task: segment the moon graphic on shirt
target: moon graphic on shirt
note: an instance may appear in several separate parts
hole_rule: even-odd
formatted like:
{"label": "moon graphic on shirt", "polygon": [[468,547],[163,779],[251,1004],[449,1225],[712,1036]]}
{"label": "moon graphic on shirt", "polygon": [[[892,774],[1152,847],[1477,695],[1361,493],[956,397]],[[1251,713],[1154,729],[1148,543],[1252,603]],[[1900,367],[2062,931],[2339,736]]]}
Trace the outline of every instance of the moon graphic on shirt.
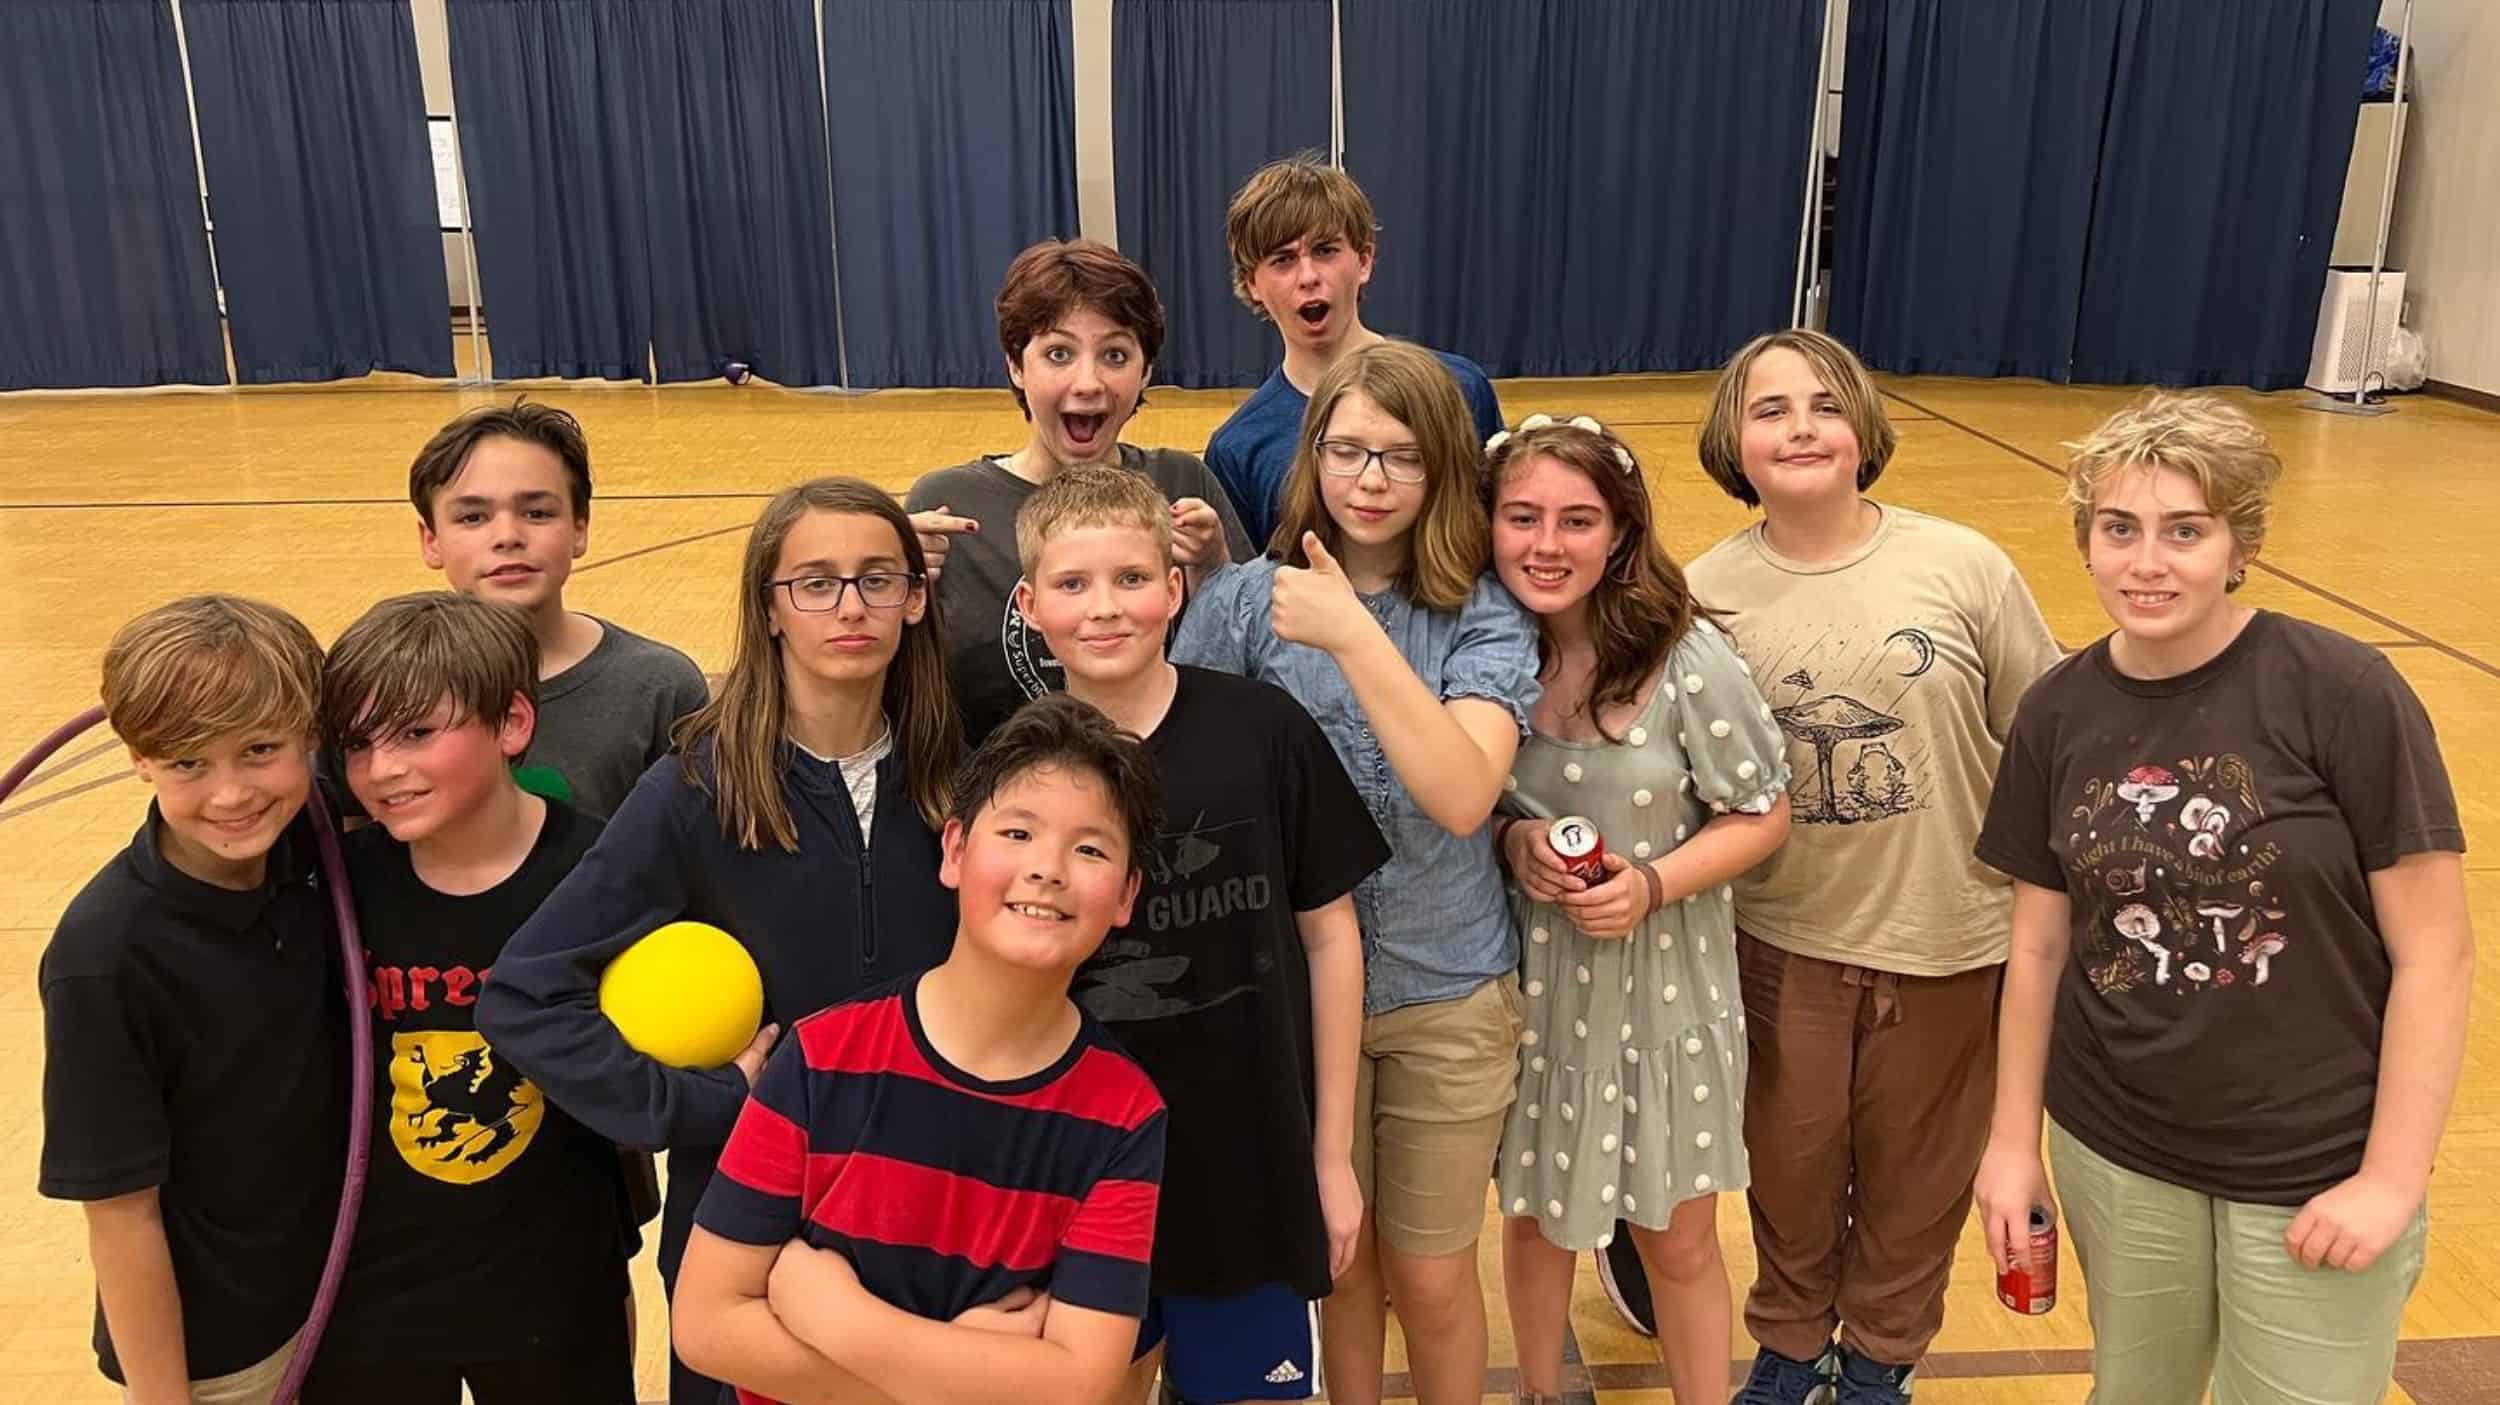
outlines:
{"label": "moon graphic on shirt", "polygon": [[1917,656],[1917,662],[1913,667],[1902,672],[1900,676],[1913,679],[1922,675],[1931,669],[1935,660],[1935,651],[1931,639],[1923,631],[1912,628],[1897,629],[1883,641],[1888,645],[1897,640],[1907,641]]}

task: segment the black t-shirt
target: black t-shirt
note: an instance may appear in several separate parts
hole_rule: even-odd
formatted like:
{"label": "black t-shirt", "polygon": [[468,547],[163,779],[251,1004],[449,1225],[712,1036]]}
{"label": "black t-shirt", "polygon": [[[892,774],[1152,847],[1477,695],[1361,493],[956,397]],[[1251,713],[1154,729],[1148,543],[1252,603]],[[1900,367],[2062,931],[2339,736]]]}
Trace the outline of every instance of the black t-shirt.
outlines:
{"label": "black t-shirt", "polygon": [[377,825],[349,836],[348,861],[367,958],[376,1078],[369,1179],[348,1272],[323,1351],[355,1359],[490,1361],[550,1355],[608,1327],[626,1294],[619,1164],[613,1146],[559,1110],[475,1031],[475,1000],[504,944],[597,839],[599,822],[550,801],[530,855],[503,883],[476,895],[446,896],[417,877],[408,849]]}
{"label": "black t-shirt", "polygon": [[[340,1186],[345,1107],[345,1021],[334,928],[319,880],[309,822],[299,819],[269,856],[267,881],[255,891],[231,891],[192,879],[162,858],[154,806],[130,845],[94,876],[66,910],[38,968],[45,1019],[44,1128],[39,1190],[54,1198],[95,1202],[155,1187],[181,1305],[190,1376],[197,1379],[235,1372],[272,1354],[304,1322],[325,1258]],[[93,1340],[104,1375],[123,1380],[99,1302]]]}
{"label": "black t-shirt", "polygon": [[2020,880],[2069,894],[2072,956],[2060,980],[2045,1088],[2046,1110],[2079,1141],[2120,1166],[2209,1195],[2258,1204],[2297,1205],[2358,1171],[2374,1111],[2380,1041],[2392,970],[2367,878],[2410,853],[2464,849],[2457,809],[2428,716],[2384,655],[2322,626],[2260,612],[2218,658],[2180,677],[2142,681],[2118,672],[2105,639],[2051,669],[2022,701],[1977,849],[1978,858]]}
{"label": "black t-shirt", "polygon": [[1267,683],[1181,666],[1176,697],[1147,744],[1160,772],[1167,814],[1129,925],[1114,931],[1075,979],[1072,995],[1144,1065],[1168,1104],[1166,1167],[1152,1262],[1155,1292],[1224,1297],[1264,1284],[1286,1283],[1309,1299],[1329,1291],[1326,1237],[1312,1164],[1314,1097],[1309,975],[1295,916],[1344,896],[1390,857],[1388,848],[1320,728],[1290,695]]}

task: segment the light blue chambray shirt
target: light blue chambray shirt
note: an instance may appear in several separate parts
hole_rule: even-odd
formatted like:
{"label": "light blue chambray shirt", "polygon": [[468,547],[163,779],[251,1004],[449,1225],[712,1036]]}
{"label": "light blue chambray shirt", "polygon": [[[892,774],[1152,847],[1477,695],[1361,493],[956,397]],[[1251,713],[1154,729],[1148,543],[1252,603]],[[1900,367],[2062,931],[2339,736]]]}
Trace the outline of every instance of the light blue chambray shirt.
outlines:
{"label": "light blue chambray shirt", "polygon": [[[1270,620],[1276,561],[1263,558],[1226,566],[1206,579],[1187,609],[1170,652],[1171,660],[1260,679],[1284,688],[1307,708],[1322,728],[1392,850],[1390,861],[1361,882],[1354,895],[1365,957],[1365,1013],[1463,997],[1518,968],[1519,943],[1487,824],[1464,836],[1451,834],[1424,813],[1395,773],[1337,662],[1322,650],[1277,639]],[[1523,737],[1542,686],[1537,682],[1537,627],[1529,614],[1489,572],[1455,613],[1422,608],[1395,591],[1361,597],[1405,660],[1437,697],[1480,697],[1508,708]]]}

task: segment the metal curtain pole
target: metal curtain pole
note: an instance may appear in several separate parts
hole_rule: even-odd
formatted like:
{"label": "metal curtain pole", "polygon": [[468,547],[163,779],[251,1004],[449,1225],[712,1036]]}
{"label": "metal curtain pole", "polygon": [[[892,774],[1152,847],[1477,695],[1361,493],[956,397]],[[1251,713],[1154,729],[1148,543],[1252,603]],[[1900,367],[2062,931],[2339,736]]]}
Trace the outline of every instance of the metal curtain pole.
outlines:
{"label": "metal curtain pole", "polygon": [[1820,201],[1829,59],[1832,43],[1832,7],[1827,1],[1824,7],[1822,32],[1812,90],[1813,107],[1801,224],[1799,233],[1795,280],[1792,292],[1792,326],[1804,326],[1806,321],[1806,295],[1811,263],[1810,252],[1819,247]]}
{"label": "metal curtain pole", "polygon": [[[483,341],[480,279],[470,195],[465,175],[465,152],[457,111],[456,82],[447,82],[454,170],[460,209],[460,229],[465,273],[468,291],[469,331],[474,376],[455,380],[455,384],[491,386],[492,382]],[[446,60],[450,51],[449,35],[450,15],[445,14]]]}
{"label": "metal curtain pole", "polygon": [[1341,0],[1331,0],[1331,94],[1330,165],[1343,169],[1345,148],[1344,115]]}
{"label": "metal curtain pole", "polygon": [[[2379,302],[2392,212],[2392,201],[2400,163],[2404,128],[2407,120],[2406,90],[2414,0],[2405,0],[2394,86],[2386,166],[2376,230],[2364,330],[2362,371],[2351,397],[2355,406],[2366,404],[2371,359],[2369,350],[2376,333],[2376,313]],[[2385,391],[2385,375],[2381,373],[2381,392]],[[2386,353],[2392,355],[2392,333]]]}
{"label": "metal curtain pole", "polygon": [[212,274],[212,288],[221,322],[220,330],[221,354],[227,365],[230,387],[240,382],[227,329],[230,313],[218,265],[212,210],[210,206],[186,33],[179,0],[168,0],[168,9],[173,25],[186,102],[186,115],[194,160],[197,195],[203,218],[203,232]]}

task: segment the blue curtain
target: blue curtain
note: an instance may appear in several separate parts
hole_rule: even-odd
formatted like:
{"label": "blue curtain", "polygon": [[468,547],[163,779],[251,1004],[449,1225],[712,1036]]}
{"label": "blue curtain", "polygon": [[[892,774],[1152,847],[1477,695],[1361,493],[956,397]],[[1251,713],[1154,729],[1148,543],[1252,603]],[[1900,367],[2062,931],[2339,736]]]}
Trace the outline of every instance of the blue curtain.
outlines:
{"label": "blue curtain", "polygon": [[1185,386],[1248,386],[1262,380],[1280,356],[1276,333],[1236,300],[1224,235],[1225,212],[1232,192],[1258,167],[1275,158],[1330,145],[1331,96],[1331,0],[1117,0],[1113,12],[1113,116],[1121,249],[1153,274],[1166,305],[1168,334],[1155,379]]}
{"label": "blue curtain", "polygon": [[187,0],[183,7],[196,108],[238,377],[245,383],[329,380],[384,369],[447,377],[453,374],[448,293],[413,26],[406,0]]}
{"label": "blue curtain", "polygon": [[842,307],[852,385],[865,387],[1005,385],[992,301],[1013,255],[1034,241],[1077,234],[1071,39],[1068,0],[824,0],[824,40]]}
{"label": "blue curtain", "polygon": [[228,383],[174,30],[164,0],[9,0],[0,6],[0,389]]}
{"label": "blue curtain", "polygon": [[1871,365],[1900,372],[2067,379],[2072,361],[2093,207],[2094,178],[2123,0],[1854,0],[1850,8],[1830,327]]}
{"label": "blue curtain", "polygon": [[828,168],[812,0],[642,0],[641,20],[651,187],[647,203],[654,354],[660,380],[716,378],[732,360],[781,385],[831,385],[840,379]]}
{"label": "blue curtain", "polygon": [[551,376],[639,379],[647,377],[652,301],[643,212],[650,192],[640,127],[645,117],[636,31],[629,8],[604,0],[447,0],[450,55],[493,373],[504,379]]}
{"label": "blue curtain", "polygon": [[2081,382],[2231,383],[2275,390],[2304,380],[2379,8],[2378,0],[2197,0],[2193,5],[2129,0],[2119,34],[2108,122],[2100,147],[2097,200],[2083,275],[2073,374]]}
{"label": "blue curtain", "polygon": [[1495,375],[1578,375],[1715,366],[1747,336],[1789,324],[1823,9],[1820,0],[1561,0],[1345,0],[1341,7],[1347,168],[1365,184],[1381,225],[1379,262],[1366,293],[1366,324],[1473,357]]}

